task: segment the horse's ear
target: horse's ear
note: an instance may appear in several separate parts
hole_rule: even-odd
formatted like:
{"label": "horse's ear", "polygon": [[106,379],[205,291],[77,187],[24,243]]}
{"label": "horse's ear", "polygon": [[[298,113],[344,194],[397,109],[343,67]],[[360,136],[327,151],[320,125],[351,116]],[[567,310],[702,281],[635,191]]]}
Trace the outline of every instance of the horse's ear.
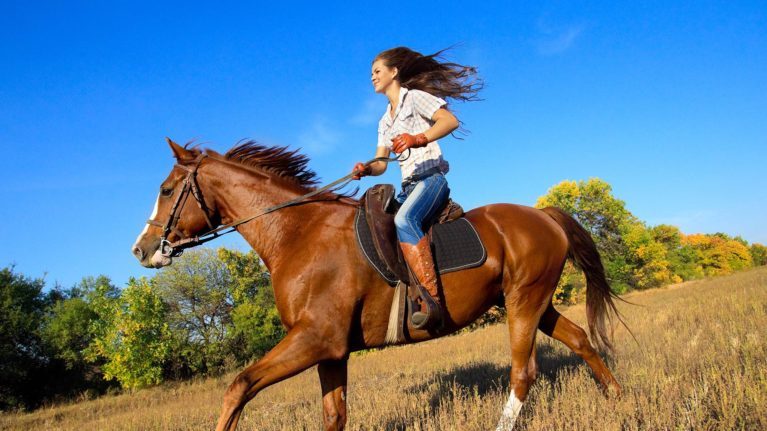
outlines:
{"label": "horse's ear", "polygon": [[188,161],[194,159],[194,154],[188,150],[181,146],[176,143],[168,137],[165,138],[170,147],[173,153],[178,162]]}

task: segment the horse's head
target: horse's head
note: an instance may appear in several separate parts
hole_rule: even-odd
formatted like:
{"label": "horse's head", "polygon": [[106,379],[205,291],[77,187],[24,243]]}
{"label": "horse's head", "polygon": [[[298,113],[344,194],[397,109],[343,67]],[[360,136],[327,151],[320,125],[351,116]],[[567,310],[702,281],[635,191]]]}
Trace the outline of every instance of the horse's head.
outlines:
{"label": "horse's head", "polygon": [[199,151],[186,149],[167,138],[177,162],[168,176],[162,183],[150,218],[131,249],[133,253],[144,267],[158,268],[172,264],[172,256],[181,254],[169,244],[182,240],[192,238],[212,229],[218,224],[219,218],[214,205],[203,196],[197,181],[198,168],[206,156]]}

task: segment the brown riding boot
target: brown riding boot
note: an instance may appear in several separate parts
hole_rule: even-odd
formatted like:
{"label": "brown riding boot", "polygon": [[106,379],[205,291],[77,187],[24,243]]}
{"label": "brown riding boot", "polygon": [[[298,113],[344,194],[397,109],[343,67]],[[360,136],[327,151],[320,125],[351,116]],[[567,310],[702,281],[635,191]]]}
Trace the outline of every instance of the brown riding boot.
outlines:
{"label": "brown riding boot", "polygon": [[442,321],[442,312],[438,294],[437,275],[435,269],[428,236],[424,236],[418,243],[414,245],[402,242],[400,244],[405,259],[413,274],[418,280],[411,280],[417,284],[421,299],[422,305],[421,310],[414,312],[411,316],[411,322],[414,328],[419,329],[430,329],[439,325]]}

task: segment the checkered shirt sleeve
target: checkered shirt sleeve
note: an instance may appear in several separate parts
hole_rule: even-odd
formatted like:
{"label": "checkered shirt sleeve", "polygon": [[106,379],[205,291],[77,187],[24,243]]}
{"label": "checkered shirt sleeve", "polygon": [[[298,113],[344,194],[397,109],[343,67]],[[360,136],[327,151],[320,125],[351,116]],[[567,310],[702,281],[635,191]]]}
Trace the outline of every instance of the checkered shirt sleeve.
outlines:
{"label": "checkered shirt sleeve", "polygon": [[430,122],[433,116],[437,110],[446,106],[446,101],[440,98],[420,90],[413,89],[409,91],[409,95],[412,99],[412,102],[416,112]]}

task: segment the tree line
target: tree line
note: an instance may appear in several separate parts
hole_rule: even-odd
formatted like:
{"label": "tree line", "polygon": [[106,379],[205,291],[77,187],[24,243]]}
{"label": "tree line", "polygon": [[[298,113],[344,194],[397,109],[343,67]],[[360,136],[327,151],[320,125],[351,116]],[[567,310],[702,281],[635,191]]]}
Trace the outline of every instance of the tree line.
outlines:
{"label": "tree line", "polygon": [[[45,402],[118,390],[133,390],[166,381],[217,374],[261,357],[286,334],[276,309],[268,271],[255,253],[203,248],[189,251],[150,278],[132,279],[121,289],[104,276],[83,278],[78,284],[66,289],[56,286],[46,291],[44,279],[27,277],[10,266],[0,270],[0,410],[34,408]],[[619,292],[650,288],[767,264],[767,247],[721,233],[687,235],[672,225],[649,226],[628,211],[624,202],[614,197],[610,185],[598,178],[585,181],[562,181],[537,200],[536,207],[558,206],[573,216],[589,231],[597,244],[611,285]],[[571,305],[585,298],[585,279],[581,273],[568,262],[555,294],[554,303]]]}
{"label": "tree line", "polygon": [[214,375],[262,356],[284,336],[285,332],[276,309],[268,272],[254,251],[246,253],[221,248],[217,250],[203,248],[187,252],[171,266],[161,269],[151,278],[132,279],[120,290],[107,276],[87,277],[68,290],[56,286],[45,292],[43,279],[33,279],[19,273],[11,266],[0,270],[0,410],[35,408],[43,402],[70,398],[74,396],[92,396],[112,390],[133,390],[169,380],[178,380],[201,375]]}
{"label": "tree line", "polygon": [[[536,201],[535,207],[557,206],[572,215],[590,232],[599,250],[608,280],[613,289],[622,294],[630,290],[652,288],[709,276],[724,275],[740,270],[767,264],[767,247],[759,243],[750,244],[739,236],[733,237],[724,233],[704,234],[684,234],[678,227],[666,224],[651,226],[639,219],[626,208],[625,202],[613,196],[611,186],[603,180],[594,178],[584,181],[564,181],[554,186]],[[555,304],[570,304],[583,301],[585,297],[585,276],[568,261],[554,297]]]}

